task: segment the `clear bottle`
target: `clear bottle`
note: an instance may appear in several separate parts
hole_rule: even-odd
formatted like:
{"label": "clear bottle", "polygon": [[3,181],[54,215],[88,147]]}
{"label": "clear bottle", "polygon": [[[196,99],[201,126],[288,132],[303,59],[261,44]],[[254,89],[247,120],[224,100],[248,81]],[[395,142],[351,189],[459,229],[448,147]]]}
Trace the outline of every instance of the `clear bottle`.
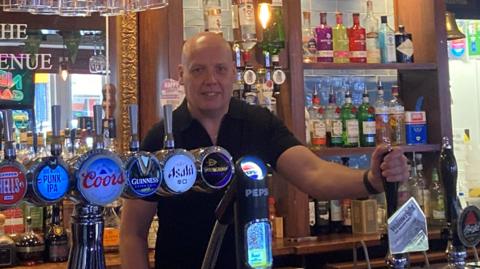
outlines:
{"label": "clear bottle", "polygon": [[366,39],[367,59],[367,63],[380,63],[381,58],[380,55],[380,50],[378,42],[378,28],[379,22],[378,18],[374,15],[373,10],[373,4],[371,0],[367,0],[367,14],[363,22],[363,24],[366,30]]}
{"label": "clear bottle", "polygon": [[[410,187],[411,181],[409,180],[405,181],[403,181],[399,183],[398,191],[397,206],[398,208],[404,204],[411,196],[412,198],[412,191]],[[409,178],[410,180],[411,176],[412,167],[409,163],[408,168],[409,174]]]}
{"label": "clear bottle", "polygon": [[26,231],[18,237],[15,243],[17,250],[17,257],[21,265],[27,265],[29,266],[45,262],[44,261],[45,247],[45,242],[43,237],[39,234],[35,233],[32,229],[32,220],[30,216],[27,216],[26,221]]}
{"label": "clear bottle", "polygon": [[430,213],[430,192],[427,186],[426,178],[425,178],[423,170],[422,158],[422,154],[416,154],[415,157],[416,168],[415,171],[415,177],[416,175],[414,186],[413,188],[415,193],[415,198],[422,209],[426,217],[429,218],[431,214]]}
{"label": "clear bottle", "polygon": [[241,34],[242,43],[240,44],[245,51],[249,51],[256,45],[257,41],[256,29],[255,20],[255,12],[253,0],[242,0],[238,6],[239,12],[239,22]]}
{"label": "clear bottle", "polygon": [[381,63],[395,63],[396,61],[395,33],[393,29],[388,25],[387,20],[387,16],[381,16],[381,23],[379,31],[379,43],[381,54]]}
{"label": "clear bottle", "polygon": [[66,160],[67,160],[73,157],[73,146],[71,138],[71,130],[68,128],[67,128],[63,130],[63,138],[62,157]]}
{"label": "clear bottle", "polygon": [[68,260],[69,250],[69,246],[68,237],[63,225],[61,218],[61,213],[60,206],[56,205],[52,205],[52,210],[51,221],[49,225],[45,240],[48,256],[48,261],[53,262],[62,262]]}
{"label": "clear bottle", "polygon": [[388,120],[391,132],[391,141],[392,145],[402,145],[406,143],[405,130],[405,109],[402,101],[399,96],[399,87],[395,84],[392,88],[392,94],[393,98],[389,102],[388,107],[389,105],[389,120]]}
{"label": "clear bottle", "polygon": [[316,204],[316,200],[311,197],[309,197],[309,204],[308,202],[309,208],[309,219],[310,235],[316,235],[316,216],[315,212]]}
{"label": "clear bottle", "polygon": [[35,158],[36,157],[45,157],[49,155],[47,151],[45,143],[44,134],[42,133],[38,133],[37,136],[37,150]]}
{"label": "clear bottle", "polygon": [[117,203],[113,203],[106,207],[105,206],[104,217],[104,231],[103,244],[105,252],[117,252],[119,248],[120,223],[120,218],[119,218],[115,209]]}
{"label": "clear bottle", "polygon": [[0,267],[9,267],[15,265],[16,250],[15,243],[10,237],[5,234],[4,225],[6,220],[5,215],[1,214],[0,215]]}
{"label": "clear bottle", "polygon": [[212,32],[220,34],[222,34],[222,28],[221,30],[222,25],[221,6],[221,1],[219,0],[203,0],[204,21],[205,25],[205,31]]}
{"label": "clear bottle", "polygon": [[332,88],[329,95],[329,103],[326,110],[325,117],[326,121],[327,139],[327,145],[331,147],[340,147],[343,145],[342,136],[343,126],[340,115],[342,110],[337,106],[336,101],[336,97]]}
{"label": "clear bottle", "polygon": [[376,136],[376,144],[378,145],[383,143],[387,140],[390,140],[391,135],[389,134],[391,133],[388,122],[388,107],[385,101],[384,96],[384,91],[383,86],[381,81],[379,80],[377,87],[377,99],[374,106],[375,108],[375,114]]}
{"label": "clear bottle", "polygon": [[376,132],[375,125],[375,112],[374,108],[370,105],[369,101],[369,97],[368,92],[366,87],[362,96],[362,103],[359,107],[358,112],[358,116],[360,135],[360,145],[363,147],[371,147],[375,146],[375,136]]}
{"label": "clear bottle", "polygon": [[330,203],[330,232],[333,233],[338,233],[342,232],[343,224],[343,218],[341,202],[340,200],[331,200]]}
{"label": "clear bottle", "polygon": [[327,23],[327,13],[321,11],[320,16],[320,24],[315,29],[316,36],[317,56],[317,62],[333,62],[333,50],[332,29]]}
{"label": "clear bottle", "polygon": [[350,62],[355,63],[366,63],[367,59],[366,44],[366,30],[361,25],[360,27],[359,13],[353,13],[353,23],[352,27],[348,29],[349,45],[350,57]]}
{"label": "clear bottle", "polygon": [[303,62],[306,63],[314,63],[317,61],[316,52],[316,47],[317,49],[315,34],[311,27],[311,13],[307,11],[303,11],[303,21],[302,36],[303,58]]}
{"label": "clear bottle", "polygon": [[352,105],[352,99],[350,91],[346,91],[345,98],[345,102],[341,109],[342,131],[342,135],[343,147],[358,147],[359,143],[359,127],[357,117],[357,111],[356,107]]}
{"label": "clear bottle", "polygon": [[117,151],[116,146],[116,126],[115,119],[112,118],[107,120],[107,124],[108,134],[106,139],[104,143],[105,143],[105,149],[112,151],[110,152],[115,152]]}
{"label": "clear bottle", "polygon": [[342,13],[336,13],[336,26],[332,29],[333,37],[334,63],[346,63],[350,62],[349,57],[349,39],[347,34],[347,30],[343,23]]}
{"label": "clear bottle", "polygon": [[432,211],[431,217],[429,220],[429,225],[437,227],[442,227],[445,223],[445,203],[444,198],[445,200],[444,190],[442,185],[440,182],[438,172],[436,168],[433,168],[432,173],[432,179],[430,188],[431,202],[431,213]]}
{"label": "clear bottle", "polygon": [[398,25],[399,31],[395,33],[395,38],[396,54],[397,62],[402,63],[413,63],[414,61],[414,50],[413,43],[412,34],[405,31],[405,27],[402,25]]}

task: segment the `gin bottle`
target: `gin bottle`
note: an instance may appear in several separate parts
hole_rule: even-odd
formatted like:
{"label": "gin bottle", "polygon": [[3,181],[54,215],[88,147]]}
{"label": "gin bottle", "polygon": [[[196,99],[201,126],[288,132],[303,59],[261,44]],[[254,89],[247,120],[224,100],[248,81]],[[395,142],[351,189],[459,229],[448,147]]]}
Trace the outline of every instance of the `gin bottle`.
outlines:
{"label": "gin bottle", "polygon": [[311,13],[307,11],[303,11],[303,23],[302,36],[303,58],[303,62],[306,63],[313,63],[317,61],[316,52],[317,47],[316,44],[316,40],[315,35],[311,27]]}
{"label": "gin bottle", "polygon": [[414,49],[412,39],[412,34],[406,32],[404,27],[403,25],[399,25],[399,30],[395,35],[395,40],[396,52],[397,62],[402,63],[413,63],[414,61]]}
{"label": "gin bottle", "polygon": [[375,123],[375,113],[374,108],[370,105],[368,93],[366,87],[362,96],[362,103],[359,107],[358,112],[358,116],[360,135],[360,145],[363,147],[371,147],[375,146],[375,136],[376,132]]}
{"label": "gin bottle", "polygon": [[379,33],[379,43],[381,54],[381,63],[395,63],[396,61],[395,35],[393,29],[388,25],[387,20],[387,16],[381,16],[381,23]]}
{"label": "gin bottle", "polygon": [[317,57],[317,62],[333,62],[333,50],[332,29],[327,23],[327,13],[323,12],[320,15],[320,25],[315,28],[316,35]]}
{"label": "gin bottle", "polygon": [[365,28],[360,26],[359,17],[359,13],[353,13],[353,26],[348,29],[349,42],[350,58],[350,62],[355,63],[366,63],[366,59],[367,55],[366,50],[366,39]]}
{"label": "gin bottle", "polygon": [[392,91],[393,99],[389,103],[389,124],[391,132],[391,143],[394,145],[402,145],[406,143],[405,134],[405,115],[403,102],[399,99],[399,87],[395,85],[392,87]]}
{"label": "gin bottle", "polygon": [[373,14],[373,4],[371,0],[367,0],[367,13],[366,17],[363,22],[363,24],[366,30],[366,39],[367,59],[367,63],[380,63],[380,50],[378,42],[378,26],[379,22],[377,17]]}
{"label": "gin bottle", "polygon": [[345,97],[345,102],[341,110],[341,117],[343,129],[342,132],[343,147],[358,147],[359,139],[359,129],[357,117],[357,111],[356,107],[352,105],[352,99],[350,91],[347,91]]}
{"label": "gin bottle", "polygon": [[336,63],[349,63],[349,39],[347,34],[347,30],[343,23],[342,13],[336,13],[336,26],[332,29],[333,35],[333,40],[334,62]]}

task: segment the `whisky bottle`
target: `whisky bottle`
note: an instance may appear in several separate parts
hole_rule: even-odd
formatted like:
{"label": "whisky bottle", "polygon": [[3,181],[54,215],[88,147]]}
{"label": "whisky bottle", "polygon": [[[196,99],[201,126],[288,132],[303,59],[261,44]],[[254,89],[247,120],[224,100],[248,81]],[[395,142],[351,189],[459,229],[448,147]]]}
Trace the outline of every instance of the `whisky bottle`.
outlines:
{"label": "whisky bottle", "polygon": [[45,262],[43,259],[45,252],[45,242],[43,237],[33,231],[31,226],[32,220],[30,216],[27,216],[26,221],[26,231],[18,237],[15,243],[17,250],[17,256],[20,264],[25,265],[33,265]]}
{"label": "whisky bottle", "polygon": [[61,220],[61,213],[60,206],[56,205],[52,205],[52,210],[51,221],[48,227],[48,230],[46,234],[46,245],[48,256],[48,261],[53,262],[62,262],[68,260],[69,246],[68,237]]}
{"label": "whisky bottle", "polygon": [[6,220],[5,215],[1,214],[0,215],[0,267],[7,267],[15,265],[16,255],[16,250],[15,243],[10,237],[5,234],[4,225]]}

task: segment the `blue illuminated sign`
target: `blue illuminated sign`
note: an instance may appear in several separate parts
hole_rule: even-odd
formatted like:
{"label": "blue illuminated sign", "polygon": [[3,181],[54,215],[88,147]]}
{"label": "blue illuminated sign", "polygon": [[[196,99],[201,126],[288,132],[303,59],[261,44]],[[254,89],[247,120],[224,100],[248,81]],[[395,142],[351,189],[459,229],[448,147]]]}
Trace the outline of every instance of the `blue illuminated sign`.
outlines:
{"label": "blue illuminated sign", "polygon": [[270,268],[272,265],[271,238],[271,228],[270,224],[268,220],[260,220],[246,225],[246,231],[245,235],[246,249],[247,262],[250,268]]}
{"label": "blue illuminated sign", "polygon": [[59,165],[53,166],[45,165],[40,171],[37,176],[36,180],[37,188],[38,193],[43,199],[52,201],[57,200],[61,198],[65,195],[68,190],[69,186],[69,177],[68,173],[65,168]]}
{"label": "blue illuminated sign", "polygon": [[256,157],[252,156],[247,156],[242,159],[240,164],[241,168],[242,171],[250,178],[256,180],[264,180],[267,174],[267,169],[263,161]]}

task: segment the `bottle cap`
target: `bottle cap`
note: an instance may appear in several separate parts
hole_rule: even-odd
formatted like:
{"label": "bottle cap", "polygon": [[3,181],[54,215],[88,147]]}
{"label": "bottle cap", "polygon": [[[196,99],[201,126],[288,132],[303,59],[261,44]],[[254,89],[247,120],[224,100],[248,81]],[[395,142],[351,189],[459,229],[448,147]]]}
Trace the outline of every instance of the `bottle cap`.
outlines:
{"label": "bottle cap", "polygon": [[388,20],[387,17],[388,16],[381,16],[381,23],[385,23],[386,24]]}

